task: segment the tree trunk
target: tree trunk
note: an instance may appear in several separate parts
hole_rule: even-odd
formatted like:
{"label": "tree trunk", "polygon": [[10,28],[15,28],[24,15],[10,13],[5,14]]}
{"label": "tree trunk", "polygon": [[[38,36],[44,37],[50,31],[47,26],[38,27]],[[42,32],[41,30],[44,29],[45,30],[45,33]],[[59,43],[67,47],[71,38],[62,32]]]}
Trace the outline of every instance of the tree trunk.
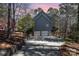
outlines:
{"label": "tree trunk", "polygon": [[77,27],[78,32],[79,30],[79,3],[78,5],[78,18]]}
{"label": "tree trunk", "polygon": [[66,6],[66,16],[65,27],[64,38],[66,38],[68,34],[67,35],[68,31],[67,32],[68,29],[68,17],[69,19],[68,12],[68,6]]}
{"label": "tree trunk", "polygon": [[7,38],[9,38],[10,34],[10,25],[11,13],[11,3],[9,3],[8,6],[8,20],[7,27],[8,29],[7,34]]}
{"label": "tree trunk", "polygon": [[13,3],[13,32],[15,29],[15,3]]}

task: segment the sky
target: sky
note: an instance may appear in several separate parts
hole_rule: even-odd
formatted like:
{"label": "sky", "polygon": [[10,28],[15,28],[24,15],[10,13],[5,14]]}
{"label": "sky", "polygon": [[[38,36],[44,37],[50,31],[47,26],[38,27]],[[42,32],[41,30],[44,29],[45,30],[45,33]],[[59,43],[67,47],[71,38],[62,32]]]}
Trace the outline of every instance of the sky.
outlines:
{"label": "sky", "polygon": [[[59,9],[59,3],[23,3],[21,4],[23,8],[27,8],[34,9],[41,8],[46,12],[50,7],[54,8]],[[19,5],[20,4],[16,5],[19,6]]]}
{"label": "sky", "polygon": [[59,3],[31,3],[30,5],[29,3],[29,8],[35,9],[40,8],[41,8],[45,11],[47,11],[50,7],[54,8],[59,9]]}

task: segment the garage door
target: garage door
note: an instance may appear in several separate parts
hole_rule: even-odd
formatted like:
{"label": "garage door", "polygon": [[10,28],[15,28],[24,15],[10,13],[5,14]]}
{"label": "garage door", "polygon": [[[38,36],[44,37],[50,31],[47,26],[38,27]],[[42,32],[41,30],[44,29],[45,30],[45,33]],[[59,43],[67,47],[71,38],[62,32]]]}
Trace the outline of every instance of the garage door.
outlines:
{"label": "garage door", "polygon": [[47,31],[41,31],[41,35],[44,36],[48,36],[49,32]]}
{"label": "garage door", "polygon": [[34,36],[48,36],[49,34],[49,32],[47,31],[35,31],[34,34]]}
{"label": "garage door", "polygon": [[41,32],[40,34],[40,31],[35,31],[34,34],[34,36],[40,36]]}

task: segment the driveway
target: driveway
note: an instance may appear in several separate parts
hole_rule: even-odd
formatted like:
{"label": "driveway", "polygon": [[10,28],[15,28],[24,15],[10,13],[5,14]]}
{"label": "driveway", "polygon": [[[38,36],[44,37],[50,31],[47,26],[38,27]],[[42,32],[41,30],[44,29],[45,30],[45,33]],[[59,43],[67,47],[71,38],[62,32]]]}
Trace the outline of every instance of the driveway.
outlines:
{"label": "driveway", "polygon": [[29,40],[25,39],[26,44],[24,45],[26,46],[23,46],[22,50],[16,52],[13,56],[61,56],[60,50],[60,46],[61,46],[66,43],[64,41],[62,38],[58,38],[53,36],[45,36],[47,37],[44,36],[40,38],[39,36],[38,39],[33,38],[35,37],[31,38],[27,39]]}
{"label": "driveway", "polygon": [[26,45],[23,51],[24,51],[24,55],[27,56],[61,56],[61,54],[59,48],[59,47],[65,43],[63,39],[52,36],[48,37],[50,36],[45,36],[47,37],[43,37],[39,39],[40,38],[37,39],[33,39],[35,38],[27,40],[26,41]]}

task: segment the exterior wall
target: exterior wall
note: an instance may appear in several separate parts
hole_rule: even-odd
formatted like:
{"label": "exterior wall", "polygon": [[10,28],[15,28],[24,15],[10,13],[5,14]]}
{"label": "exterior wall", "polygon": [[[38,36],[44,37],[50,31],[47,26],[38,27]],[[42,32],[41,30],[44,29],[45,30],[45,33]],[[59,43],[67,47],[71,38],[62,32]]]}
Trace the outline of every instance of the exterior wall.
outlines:
{"label": "exterior wall", "polygon": [[49,18],[47,18],[47,16],[43,14],[41,14],[36,17],[39,17],[34,19],[35,21],[35,29],[33,30],[38,31],[51,31],[52,27],[52,25]]}
{"label": "exterior wall", "polygon": [[34,19],[35,23],[34,34],[34,36],[49,36],[51,33],[52,27],[52,23],[50,18],[47,14],[42,11],[43,12],[38,13]]}
{"label": "exterior wall", "polygon": [[40,18],[35,20],[35,29],[33,30],[38,31],[51,31],[52,27],[51,23],[49,22],[47,18],[41,16]]}

